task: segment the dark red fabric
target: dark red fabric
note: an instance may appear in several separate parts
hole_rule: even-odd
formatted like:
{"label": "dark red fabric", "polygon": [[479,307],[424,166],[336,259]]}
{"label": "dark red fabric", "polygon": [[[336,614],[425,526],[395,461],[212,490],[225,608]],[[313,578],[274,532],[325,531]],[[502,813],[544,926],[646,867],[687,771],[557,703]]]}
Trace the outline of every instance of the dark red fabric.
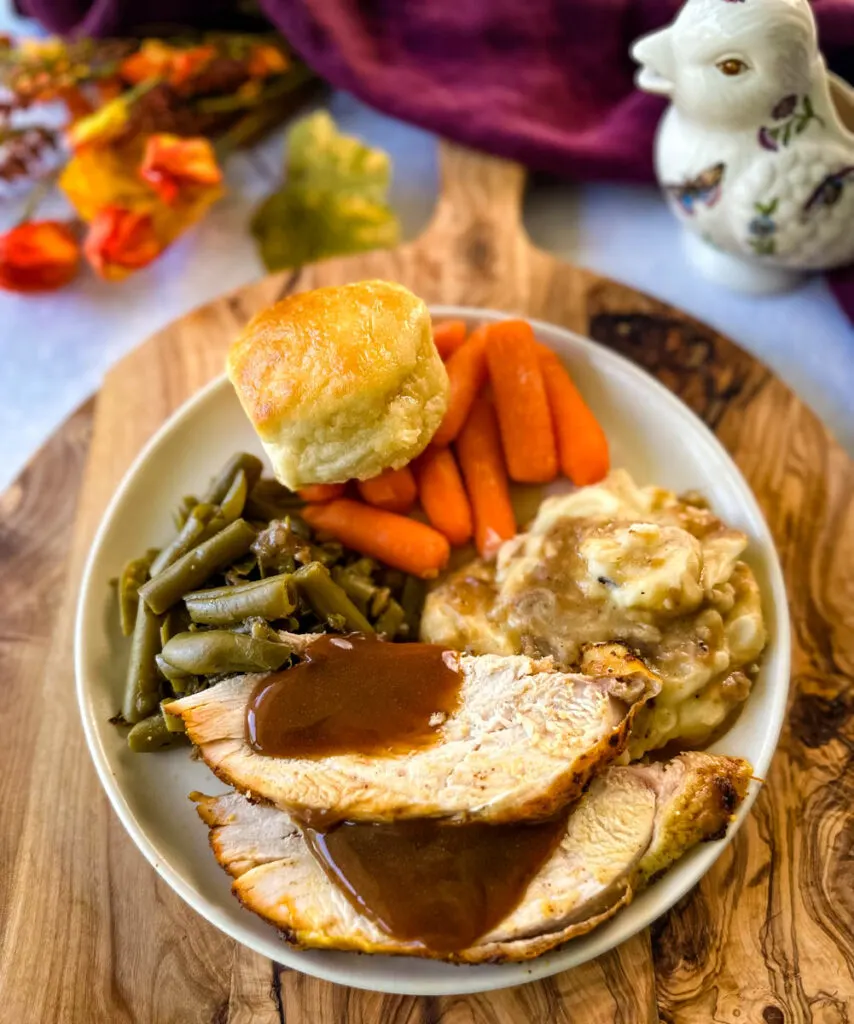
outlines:
{"label": "dark red fabric", "polygon": [[[680,0],[261,0],[262,10],[317,72],[337,87],[346,89],[383,111],[467,143],[519,160],[532,167],[582,179],[652,180],[652,135],[663,105],[660,99],[638,93],[633,86],[633,65],[627,53],[632,39],[671,20]],[[229,3],[218,0],[16,0],[20,11],[37,18],[53,31],[105,35],[155,23],[194,24],[220,20]],[[832,64],[854,63],[854,3],[850,0],[814,0],[821,36]]]}
{"label": "dark red fabric", "polygon": [[532,167],[581,178],[651,179],[651,137],[662,107],[661,101],[635,92],[628,48],[633,38],[664,20],[679,4],[664,2],[657,18],[643,4],[629,0],[376,0],[360,4],[339,0],[263,0],[264,9],[312,66],[330,81],[389,113],[467,143],[516,159]]}
{"label": "dark red fabric", "polygon": [[122,0],[13,0],[14,6],[20,14],[37,20],[52,32],[64,35],[97,36],[117,36],[150,26],[202,26],[216,24],[233,9],[233,2],[227,0]]}

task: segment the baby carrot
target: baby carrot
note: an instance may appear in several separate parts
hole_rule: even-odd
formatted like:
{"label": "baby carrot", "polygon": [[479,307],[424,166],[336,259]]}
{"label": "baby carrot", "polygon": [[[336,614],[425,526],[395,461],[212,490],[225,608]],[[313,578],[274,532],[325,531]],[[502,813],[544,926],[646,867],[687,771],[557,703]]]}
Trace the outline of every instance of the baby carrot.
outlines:
{"label": "baby carrot", "polygon": [[392,512],[405,513],[415,504],[417,489],[412,471],[407,465],[397,470],[387,469],[376,477],[358,482],[357,487],[362,497],[367,503]]}
{"label": "baby carrot", "polygon": [[607,438],[601,426],[583,399],[557,355],[542,345],[539,350],[539,360],[557,439],[560,462],[563,473],[578,487],[598,482],[607,475],[609,468],[609,451]]}
{"label": "baby carrot", "polygon": [[314,528],[327,532],[348,547],[410,574],[426,579],[435,577],[448,561],[450,549],[447,539],[439,532],[426,524],[349,499],[338,499],[327,503],[306,505],[300,513],[305,521]]}
{"label": "baby carrot", "polygon": [[472,536],[472,515],[471,506],[462,481],[455,457],[448,448],[434,448],[430,446],[413,465],[418,486],[420,503],[432,525],[448,538],[451,545],[458,546],[467,542]]}
{"label": "baby carrot", "polygon": [[448,407],[443,420],[432,440],[433,444],[439,447],[447,446],[460,432],[477,394],[486,380],[487,369],[485,352],[486,336],[485,331],[478,327],[461,347],[452,354],[446,364],[450,385]]}
{"label": "baby carrot", "polygon": [[433,326],[433,340],[442,359],[447,360],[451,354],[457,350],[466,341],[466,327],[463,320],[448,320]]}
{"label": "baby carrot", "polygon": [[557,448],[534,333],[529,323],[519,320],[509,320],[491,324],[487,330],[486,359],[494,394],[504,452],[510,478],[523,483],[544,483],[553,480],[558,472]]}
{"label": "baby carrot", "polygon": [[299,489],[298,494],[305,502],[323,502],[332,500],[343,496],[346,488],[346,484],[319,484],[315,485],[310,485]]}
{"label": "baby carrot", "polygon": [[495,412],[489,400],[481,396],[475,402],[457,441],[456,449],[473,510],[476,547],[483,558],[492,556],[503,541],[515,535],[516,529],[515,518],[509,494],[509,485],[502,455],[498,424]]}

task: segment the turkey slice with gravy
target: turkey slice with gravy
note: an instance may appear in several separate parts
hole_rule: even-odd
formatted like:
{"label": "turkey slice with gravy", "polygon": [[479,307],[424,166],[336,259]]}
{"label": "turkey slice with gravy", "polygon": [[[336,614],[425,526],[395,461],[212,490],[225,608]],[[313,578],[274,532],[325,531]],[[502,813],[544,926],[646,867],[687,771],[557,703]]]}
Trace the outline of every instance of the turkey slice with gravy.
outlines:
{"label": "turkey slice with gravy", "polygon": [[[530,959],[594,928],[631,901],[637,891],[699,841],[721,837],[745,793],[752,769],[744,760],[698,753],[686,753],[665,764],[610,767],[601,773],[570,812],[556,847],[527,884],[520,901],[499,923],[467,948],[441,953],[418,942],[399,939],[378,924],[368,909],[358,909],[340,886],[332,882],[289,815],[268,804],[253,804],[235,792],[218,798],[193,794],[199,815],[210,827],[210,843],[219,863],[234,877],[233,892],[246,907],[281,929],[285,937],[297,946],[431,957],[469,963]],[[407,870],[408,866],[388,863],[388,871]]]}
{"label": "turkey slice with gravy", "polygon": [[[659,683],[638,661],[616,655],[606,674],[597,677],[558,672],[550,659],[534,660],[527,657],[468,656],[448,651],[445,656],[460,674],[458,705],[435,728],[435,738],[429,746],[381,754],[347,752],[321,756],[267,756],[254,749],[246,735],[246,707],[263,675],[240,675],[168,705],[168,713],[180,716],[204,760],[219,777],[236,788],[308,818],[318,815],[329,821],[349,819],[379,821],[433,817],[496,822],[546,818],[580,795],[593,774],[619,756],[626,747],[633,719],[644,702],[658,693]],[[324,686],[322,674],[315,685]]]}

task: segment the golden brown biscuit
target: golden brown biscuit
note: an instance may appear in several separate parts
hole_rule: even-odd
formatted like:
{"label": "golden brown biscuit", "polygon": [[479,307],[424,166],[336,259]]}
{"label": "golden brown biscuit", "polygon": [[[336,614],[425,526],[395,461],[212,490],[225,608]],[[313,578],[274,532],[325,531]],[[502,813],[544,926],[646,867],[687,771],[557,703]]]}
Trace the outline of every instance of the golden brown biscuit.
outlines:
{"label": "golden brown biscuit", "polygon": [[430,316],[424,303],[400,284],[376,280],[319,289],[286,298],[255,316],[228,351],[227,372],[244,409],[260,437],[278,479],[292,489],[312,484],[371,478],[387,468],[402,467],[425,448],[446,412],[448,375],[433,343]]}

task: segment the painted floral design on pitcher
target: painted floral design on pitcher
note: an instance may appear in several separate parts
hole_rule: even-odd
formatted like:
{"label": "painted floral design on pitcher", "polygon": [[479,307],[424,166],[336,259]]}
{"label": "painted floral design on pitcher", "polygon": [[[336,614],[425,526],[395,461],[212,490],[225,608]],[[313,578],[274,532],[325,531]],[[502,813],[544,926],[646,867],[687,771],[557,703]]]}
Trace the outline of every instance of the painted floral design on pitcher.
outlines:
{"label": "painted floral design on pitcher", "polygon": [[757,256],[772,256],[776,251],[776,238],[777,226],[774,217],[780,200],[776,197],[767,203],[755,202],[754,207],[756,214],[748,225],[749,239],[749,244]]}
{"label": "painted floral design on pitcher", "polygon": [[669,196],[677,202],[679,210],[692,217],[698,204],[711,208],[717,203],[722,193],[722,183],[725,167],[722,161],[704,170],[698,175],[681,183],[664,186]]}
{"label": "painted floral design on pitcher", "polygon": [[854,176],[854,166],[846,166],[840,170],[826,176],[813,191],[804,205],[801,219],[805,219],[818,208],[835,206],[842,197],[844,187]]}
{"label": "painted floral design on pitcher", "polygon": [[765,149],[772,151],[788,146],[794,136],[799,135],[813,122],[824,126],[824,120],[816,114],[809,96],[805,95],[800,103],[797,95],[791,94],[782,98],[771,111],[771,118],[780,123],[772,127],[761,126],[758,133],[758,143]]}

